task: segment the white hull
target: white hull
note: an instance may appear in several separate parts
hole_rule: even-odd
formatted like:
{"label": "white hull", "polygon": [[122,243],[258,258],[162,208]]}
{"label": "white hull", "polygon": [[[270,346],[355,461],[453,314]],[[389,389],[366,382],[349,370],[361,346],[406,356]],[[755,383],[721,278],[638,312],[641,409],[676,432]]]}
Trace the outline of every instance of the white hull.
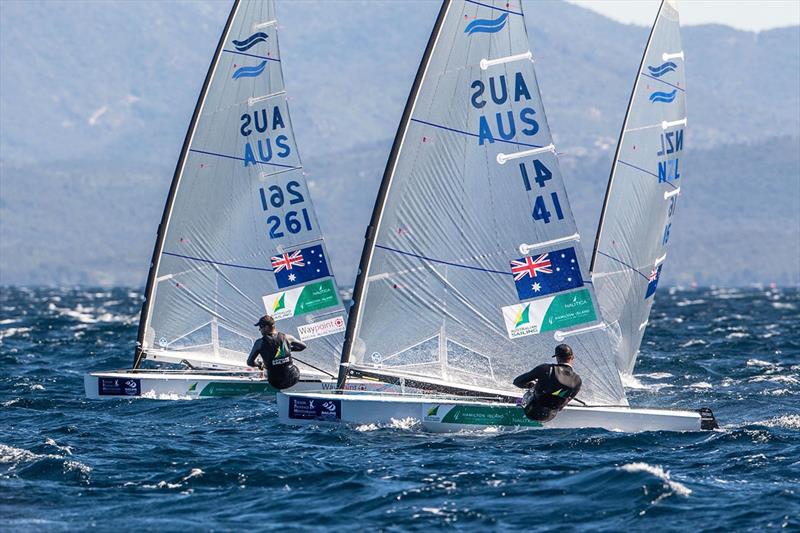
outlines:
{"label": "white hull", "polygon": [[697,431],[706,428],[703,417],[696,411],[619,407],[593,407],[567,406],[552,422],[540,423],[528,420],[519,405],[434,397],[367,393],[316,393],[288,392],[277,394],[279,418],[282,423],[295,424],[341,423],[358,425],[367,424],[391,424],[396,421],[412,419],[421,423],[424,430],[435,432],[450,432],[462,430],[478,430],[488,428],[600,428],[616,431],[630,432],[651,431]]}
{"label": "white hull", "polygon": [[[243,372],[223,372],[203,370],[185,370],[175,371],[153,370],[118,370],[120,371],[93,372],[84,376],[86,398],[95,399],[146,398],[167,400],[184,399],[197,399],[255,394],[274,396],[277,391],[269,384],[261,371]],[[308,391],[323,391],[336,389],[336,380],[321,374],[301,374],[300,383],[288,390],[297,392]],[[348,389],[362,391],[394,391],[395,386],[375,381],[361,380],[355,380],[348,384]]]}

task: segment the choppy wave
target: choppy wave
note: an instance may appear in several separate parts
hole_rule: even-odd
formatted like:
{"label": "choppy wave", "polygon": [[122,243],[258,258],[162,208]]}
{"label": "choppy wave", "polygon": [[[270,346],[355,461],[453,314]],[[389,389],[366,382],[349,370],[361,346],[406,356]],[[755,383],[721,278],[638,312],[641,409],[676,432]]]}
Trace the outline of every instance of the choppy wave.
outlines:
{"label": "choppy wave", "polygon": [[83,397],[83,374],[91,370],[122,368],[130,364],[142,292],[128,289],[11,289],[0,291],[0,335],[12,328],[27,328],[3,337],[0,352],[0,490],[3,496],[0,530],[37,529],[81,529],[90,524],[109,529],[178,530],[200,522],[206,529],[233,530],[264,524],[302,529],[353,527],[352,516],[359,516],[359,528],[414,530],[454,527],[469,530],[511,530],[542,523],[564,528],[564,509],[570,510],[569,524],[589,530],[628,530],[647,521],[647,527],[681,531],[712,522],[721,530],[753,530],[800,515],[796,496],[798,444],[800,437],[800,319],[794,309],[772,303],[800,305],[800,290],[766,287],[737,290],[670,288],[656,300],[634,375],[624,378],[631,405],[684,408],[711,407],[722,425],[720,431],[689,433],[646,432],[635,434],[597,430],[479,431],[442,435],[426,433],[415,419],[349,428],[317,426],[287,427],[277,425],[275,402],[256,397],[210,399],[196,403],[147,400],[91,401]]}

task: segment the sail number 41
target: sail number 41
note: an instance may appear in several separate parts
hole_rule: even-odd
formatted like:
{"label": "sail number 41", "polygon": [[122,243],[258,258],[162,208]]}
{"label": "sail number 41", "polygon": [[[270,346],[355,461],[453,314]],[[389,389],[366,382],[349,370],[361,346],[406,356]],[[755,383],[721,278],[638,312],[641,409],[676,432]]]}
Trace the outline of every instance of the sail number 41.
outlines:
{"label": "sail number 41", "polygon": [[[535,183],[540,188],[544,188],[548,180],[552,179],[552,172],[538,159],[533,159],[533,168],[535,175],[532,180],[524,162],[519,164],[520,173],[526,190],[530,192],[533,188],[531,181]],[[552,214],[547,206],[544,195],[539,195],[535,198],[532,216],[535,221],[541,220],[546,224],[550,222]],[[550,196],[553,209],[558,220],[562,220],[564,216],[557,193],[553,191]]]}

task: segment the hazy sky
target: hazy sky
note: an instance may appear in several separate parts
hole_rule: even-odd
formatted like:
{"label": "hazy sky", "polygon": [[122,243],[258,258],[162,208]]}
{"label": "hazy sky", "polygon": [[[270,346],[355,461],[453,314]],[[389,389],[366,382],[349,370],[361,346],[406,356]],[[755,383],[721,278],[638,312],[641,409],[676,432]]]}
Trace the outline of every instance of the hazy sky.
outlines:
{"label": "hazy sky", "polygon": [[[800,24],[800,0],[679,0],[681,23],[685,25],[716,23],[732,26],[739,29],[757,31],[773,28]],[[590,9],[622,22],[651,26],[661,0],[566,0]]]}

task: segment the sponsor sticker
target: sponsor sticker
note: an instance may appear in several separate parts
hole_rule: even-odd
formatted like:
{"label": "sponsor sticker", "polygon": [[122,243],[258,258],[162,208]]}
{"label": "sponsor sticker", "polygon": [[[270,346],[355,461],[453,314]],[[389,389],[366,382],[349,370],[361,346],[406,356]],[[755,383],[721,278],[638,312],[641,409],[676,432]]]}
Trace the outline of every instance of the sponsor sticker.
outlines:
{"label": "sponsor sticker", "polygon": [[104,378],[98,378],[98,394],[102,396],[141,396],[141,385],[139,379]]}
{"label": "sponsor sticker", "polygon": [[447,424],[490,426],[508,426],[541,427],[541,423],[527,419],[521,407],[513,406],[461,405],[431,404],[424,404],[423,409],[423,422],[429,422]]}
{"label": "sponsor sticker", "polygon": [[338,297],[332,280],[328,279],[323,281],[314,283],[300,287],[293,288],[273,294],[267,295],[262,298],[267,312],[276,320],[284,319],[324,309],[338,305]]}
{"label": "sponsor sticker", "polygon": [[503,317],[509,338],[514,339],[547,331],[570,327],[596,320],[596,315],[590,293],[587,289],[545,298],[535,301],[507,306],[502,308]]}
{"label": "sponsor sticker", "polygon": [[289,419],[331,421],[340,420],[341,416],[341,400],[327,400],[315,398],[310,398],[289,396]]}
{"label": "sponsor sticker", "polygon": [[333,318],[322,321],[298,326],[298,332],[301,340],[307,340],[322,337],[336,333],[345,332],[345,321],[343,316],[338,316]]}

